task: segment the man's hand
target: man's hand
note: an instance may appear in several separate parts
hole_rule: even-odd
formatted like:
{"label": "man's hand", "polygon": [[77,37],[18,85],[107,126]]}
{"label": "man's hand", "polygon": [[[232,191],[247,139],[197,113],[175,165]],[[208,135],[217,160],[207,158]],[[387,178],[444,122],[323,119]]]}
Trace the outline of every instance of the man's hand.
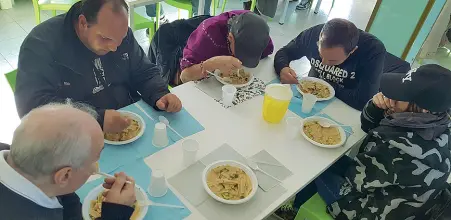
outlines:
{"label": "man's hand", "polygon": [[130,125],[130,120],[124,116],[119,113],[118,111],[109,109],[105,111],[103,128],[104,132],[109,133],[117,133],[122,131]]}
{"label": "man's hand", "polygon": [[297,84],[299,83],[297,77],[297,75],[295,71],[289,67],[286,67],[282,69],[280,73],[280,79],[281,83],[286,84]]}
{"label": "man's hand", "polygon": [[156,106],[161,110],[163,110],[167,112],[178,112],[181,110],[182,106],[182,104],[178,97],[176,95],[169,93],[162,97],[156,102]]}
{"label": "man's hand", "polygon": [[226,76],[230,75],[231,74],[233,70],[239,69],[243,66],[242,65],[241,61],[236,58],[232,56],[218,56],[210,58],[203,63],[204,67],[204,69],[213,71],[217,69],[218,69]]}
{"label": "man's hand", "polygon": [[394,100],[392,100],[386,97],[380,92],[374,95],[372,100],[375,105],[379,108],[385,110],[390,109],[394,109],[396,106],[396,101]]}
{"label": "man's hand", "polygon": [[[106,178],[104,181],[103,187],[110,190],[106,190],[103,194],[105,198],[105,202],[123,205],[131,206],[135,203],[136,199],[135,190],[135,182],[133,178],[127,176],[122,172],[115,174],[115,178]],[[125,182],[130,180],[131,184]]]}

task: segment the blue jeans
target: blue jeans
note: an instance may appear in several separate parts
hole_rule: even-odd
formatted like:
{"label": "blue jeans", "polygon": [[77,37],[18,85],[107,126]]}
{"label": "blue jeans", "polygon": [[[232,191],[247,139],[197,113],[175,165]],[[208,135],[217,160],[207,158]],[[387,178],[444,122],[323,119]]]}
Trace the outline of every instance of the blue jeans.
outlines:
{"label": "blue jeans", "polygon": [[346,182],[344,176],[346,171],[349,166],[353,164],[353,160],[347,156],[344,156],[336,162],[312,182],[309,184],[297,194],[294,203],[294,207],[298,208],[309,199],[316,193],[318,193],[328,206],[341,198],[340,191],[342,187]]}
{"label": "blue jeans", "polygon": [[[197,16],[198,15],[199,1],[201,0],[191,0],[192,4],[193,16]],[[211,5],[212,0],[205,0],[204,15],[210,15],[210,11]]]}
{"label": "blue jeans", "polygon": [[[156,17],[156,4],[145,5],[146,10],[146,14],[150,17]],[[160,5],[160,16],[164,15],[164,13],[162,5]]]}

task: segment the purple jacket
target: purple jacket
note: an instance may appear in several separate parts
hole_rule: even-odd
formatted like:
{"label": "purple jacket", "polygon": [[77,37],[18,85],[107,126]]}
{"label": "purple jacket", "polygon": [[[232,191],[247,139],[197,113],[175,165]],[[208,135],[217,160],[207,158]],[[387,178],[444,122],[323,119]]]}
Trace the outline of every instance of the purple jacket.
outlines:
{"label": "purple jacket", "polygon": [[[183,57],[180,62],[181,70],[216,56],[224,56],[231,55],[228,46],[227,40],[228,30],[227,23],[229,19],[236,15],[250,12],[246,10],[233,10],[207,19],[200,24],[195,31],[191,34],[183,51]],[[267,46],[262,55],[262,59],[273,53],[274,48],[271,38]]]}

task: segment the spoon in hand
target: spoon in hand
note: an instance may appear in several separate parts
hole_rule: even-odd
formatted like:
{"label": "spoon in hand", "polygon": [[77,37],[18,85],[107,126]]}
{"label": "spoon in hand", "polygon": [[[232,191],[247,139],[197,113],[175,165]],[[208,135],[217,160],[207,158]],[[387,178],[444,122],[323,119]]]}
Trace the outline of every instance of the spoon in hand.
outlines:
{"label": "spoon in hand", "polygon": [[[94,173],[93,171],[93,174],[97,174],[103,176],[107,178],[115,178],[113,179],[117,178],[114,176],[100,171],[99,165],[100,164],[96,163],[96,169]],[[127,180],[126,183],[131,184],[133,183]]]}
{"label": "spoon in hand", "polygon": [[282,181],[273,176],[259,168],[258,164],[255,162],[249,159],[247,159],[247,163],[251,169],[256,170],[254,171],[258,171],[270,177],[279,182],[283,182]]}
{"label": "spoon in hand", "polygon": [[169,125],[169,121],[166,117],[162,116],[159,116],[159,120],[162,124],[163,123],[171,130],[182,139],[185,138],[181,135],[174,129]]}

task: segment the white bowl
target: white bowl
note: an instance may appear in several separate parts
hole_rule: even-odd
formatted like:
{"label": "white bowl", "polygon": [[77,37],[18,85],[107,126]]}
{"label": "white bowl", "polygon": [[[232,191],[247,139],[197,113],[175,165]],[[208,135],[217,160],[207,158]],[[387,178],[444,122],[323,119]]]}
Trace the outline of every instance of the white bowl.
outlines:
{"label": "white bowl", "polygon": [[308,117],[302,120],[301,121],[301,133],[303,137],[311,143],[317,146],[325,148],[336,148],[341,146],[345,143],[347,136],[346,138],[346,134],[343,128],[337,126],[338,131],[339,130],[341,138],[341,140],[338,144],[332,145],[327,145],[319,143],[309,138],[305,133],[303,129],[304,125],[304,123],[311,121],[324,121],[328,123],[333,126],[334,125],[338,125],[336,122],[327,118],[316,116],[311,116],[313,117]]}
{"label": "white bowl", "polygon": [[[333,87],[327,82],[321,79],[313,77],[304,77],[298,82],[307,81],[311,81],[315,82],[320,83],[328,87],[330,92],[330,96],[325,98],[318,98],[317,102],[318,101],[323,101],[332,99],[335,95],[335,91]],[[304,95],[304,92],[299,88],[300,84],[298,85],[296,85],[297,90],[302,94],[300,95]]]}
{"label": "white bowl", "polygon": [[[204,170],[202,175],[202,179],[204,188],[208,194],[216,200],[223,203],[228,204],[232,204],[232,205],[245,203],[246,202],[250,200],[256,194],[258,187],[258,182],[257,178],[255,174],[248,166],[244,165],[243,164],[236,161],[228,160],[221,160],[213,163],[207,166]],[[224,165],[228,165],[240,168],[241,169],[249,176],[252,183],[252,190],[250,194],[246,197],[244,199],[236,200],[227,200],[220,197],[213,193],[210,189],[207,184],[207,176],[210,171],[215,168]]]}
{"label": "white bowl", "polygon": [[249,71],[250,75],[250,78],[248,82],[244,84],[233,84],[226,82],[223,80],[222,79],[222,78],[217,75],[215,75],[215,78],[220,82],[225,85],[231,85],[237,88],[240,88],[248,86],[253,82],[254,78],[253,74],[250,72]]}
{"label": "white bowl", "polygon": [[[82,215],[84,220],[91,220],[90,215],[89,217],[90,204],[92,200],[96,200],[98,195],[104,191],[105,190],[102,185],[100,185],[91,190],[85,198],[82,205]],[[136,199],[139,201],[147,201],[148,199],[145,191],[140,187],[136,185],[135,187]],[[141,206],[140,208],[140,212],[136,220],[140,220],[144,219],[145,215],[146,215],[148,210],[148,206]]]}
{"label": "white bowl", "polygon": [[112,141],[105,139],[104,138],[104,143],[112,145],[122,145],[130,143],[136,140],[142,136],[146,127],[144,120],[141,116],[135,113],[128,111],[119,110],[117,111],[121,113],[121,115],[127,116],[131,118],[136,120],[140,126],[141,129],[140,130],[138,134],[134,137],[128,140],[124,141]]}

